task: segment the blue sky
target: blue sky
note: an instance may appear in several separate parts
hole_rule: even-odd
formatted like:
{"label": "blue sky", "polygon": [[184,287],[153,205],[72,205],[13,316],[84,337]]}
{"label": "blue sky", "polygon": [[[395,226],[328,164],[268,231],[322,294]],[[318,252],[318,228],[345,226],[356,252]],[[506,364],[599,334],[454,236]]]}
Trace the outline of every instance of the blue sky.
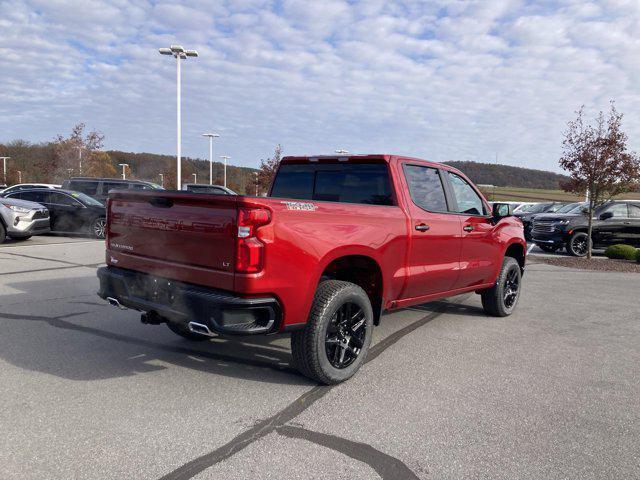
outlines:
{"label": "blue sky", "polygon": [[255,167],[280,142],[286,154],[329,153],[340,147],[355,153],[399,153],[438,161],[455,160],[493,161],[497,153],[500,163],[556,170],[564,127],[582,103],[590,114],[607,107],[612,98],[623,113],[631,147],[638,150],[640,130],[640,4],[637,0],[571,1],[424,1],[262,0],[159,2],[120,0],[0,0],[0,142],[18,138],[34,141],[49,140],[81,121],[106,135],[106,148],[175,154],[175,64],[172,58],[158,55],[157,48],[177,44],[199,50],[200,58],[183,63],[183,153],[206,158],[209,148],[200,133],[214,131],[222,135],[215,145],[215,155],[230,154],[232,163]]}

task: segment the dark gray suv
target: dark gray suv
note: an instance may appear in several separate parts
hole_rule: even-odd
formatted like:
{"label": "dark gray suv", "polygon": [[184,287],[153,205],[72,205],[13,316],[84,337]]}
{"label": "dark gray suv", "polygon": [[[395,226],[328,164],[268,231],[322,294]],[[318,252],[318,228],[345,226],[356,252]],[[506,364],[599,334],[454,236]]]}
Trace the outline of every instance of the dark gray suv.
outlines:
{"label": "dark gray suv", "polygon": [[130,189],[135,190],[162,190],[162,187],[153,183],[144,181],[106,178],[75,177],[64,181],[62,188],[68,190],[78,191],[90,196],[104,204],[107,200],[109,191],[114,190]]}

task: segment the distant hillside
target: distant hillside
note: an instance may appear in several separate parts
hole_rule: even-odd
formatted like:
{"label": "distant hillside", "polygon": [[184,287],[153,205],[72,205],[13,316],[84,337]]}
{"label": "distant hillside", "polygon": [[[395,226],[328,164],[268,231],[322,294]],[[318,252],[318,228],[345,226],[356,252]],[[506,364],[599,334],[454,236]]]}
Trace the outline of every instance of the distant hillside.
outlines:
{"label": "distant hillside", "polygon": [[450,161],[448,162],[443,162],[460,170],[466,174],[474,183],[479,184],[493,185],[503,187],[530,188],[554,190],[560,188],[560,182],[568,180],[566,176],[548,171],[511,166],[507,165],[483,163],[467,161]]}
{"label": "distant hillside", "polygon": [[[109,156],[112,164],[120,171],[119,163],[127,163],[130,167],[130,177],[147,180],[160,183],[159,173],[164,173],[165,185],[172,185],[175,181],[175,170],[176,160],[175,156],[146,153],[136,153],[111,150],[106,152]],[[239,193],[253,193],[255,186],[255,178],[253,174],[257,169],[227,165],[227,184],[230,188]],[[197,183],[208,183],[209,175],[209,160],[189,158],[182,158],[182,179],[184,183],[194,183],[193,172],[197,177]],[[213,184],[223,184],[223,166],[221,162],[213,161]]]}

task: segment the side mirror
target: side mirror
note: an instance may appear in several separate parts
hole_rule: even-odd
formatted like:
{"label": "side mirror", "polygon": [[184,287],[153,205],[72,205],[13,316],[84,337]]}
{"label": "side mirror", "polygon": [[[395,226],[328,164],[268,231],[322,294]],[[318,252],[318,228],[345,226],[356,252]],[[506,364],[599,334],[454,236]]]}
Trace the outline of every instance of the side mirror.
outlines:
{"label": "side mirror", "polygon": [[609,211],[601,214],[599,217],[600,220],[606,220],[613,217],[614,216],[613,212]]}
{"label": "side mirror", "polygon": [[513,205],[504,203],[494,203],[492,207],[492,216],[496,219],[507,217],[513,215]]}

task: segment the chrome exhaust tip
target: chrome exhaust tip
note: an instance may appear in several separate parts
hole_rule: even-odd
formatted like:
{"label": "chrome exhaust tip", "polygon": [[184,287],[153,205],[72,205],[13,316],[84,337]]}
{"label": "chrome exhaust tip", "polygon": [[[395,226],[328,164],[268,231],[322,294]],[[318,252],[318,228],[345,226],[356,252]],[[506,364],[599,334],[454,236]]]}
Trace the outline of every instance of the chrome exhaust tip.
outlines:
{"label": "chrome exhaust tip", "polygon": [[115,298],[111,297],[107,297],[106,299],[110,305],[118,308],[122,310],[126,310],[124,309],[128,308],[120,304],[120,302]]}
{"label": "chrome exhaust tip", "polygon": [[188,324],[188,328],[190,332],[198,334],[212,337],[217,336],[216,334],[209,329],[209,327],[203,324],[195,322],[189,322]]}

